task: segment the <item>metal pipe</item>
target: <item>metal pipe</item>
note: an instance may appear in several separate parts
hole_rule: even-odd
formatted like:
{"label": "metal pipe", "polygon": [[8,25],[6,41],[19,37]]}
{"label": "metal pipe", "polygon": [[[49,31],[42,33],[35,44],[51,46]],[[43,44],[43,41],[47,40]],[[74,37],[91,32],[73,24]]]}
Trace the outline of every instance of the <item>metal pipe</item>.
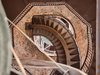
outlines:
{"label": "metal pipe", "polygon": [[96,75],[100,75],[100,0],[97,0],[97,8],[96,21]]}

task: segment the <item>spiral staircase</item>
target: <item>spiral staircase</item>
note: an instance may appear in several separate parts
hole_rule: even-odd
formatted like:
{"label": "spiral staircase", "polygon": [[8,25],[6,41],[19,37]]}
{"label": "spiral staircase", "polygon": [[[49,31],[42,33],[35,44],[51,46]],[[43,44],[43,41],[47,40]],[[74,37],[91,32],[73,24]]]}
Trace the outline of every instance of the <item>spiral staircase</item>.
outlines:
{"label": "spiral staircase", "polygon": [[[78,47],[75,40],[75,37],[70,30],[67,21],[62,20],[62,18],[59,19],[63,21],[63,23],[57,20],[57,16],[56,18],[57,15],[35,15],[32,17],[32,21],[30,22],[26,22],[25,27],[26,32],[28,30],[32,30],[32,35],[34,36],[36,35],[43,36],[50,40],[55,47],[57,56],[57,62],[64,64],[71,65],[73,67],[83,70],[85,72],[87,72],[89,69],[91,65],[90,63],[92,59],[90,58],[94,57],[92,55],[93,51],[91,47],[89,45],[88,49],[89,49],[87,53],[87,55],[84,62],[82,66],[80,66],[80,56]],[[91,39],[92,38],[88,38],[91,40],[89,42],[88,40],[88,45],[92,42]],[[56,71],[52,74],[53,75]],[[33,7],[31,6],[30,6],[31,8]]]}
{"label": "spiral staircase", "polygon": [[79,55],[78,48],[75,41],[73,36],[69,30],[69,29],[64,27],[63,24],[62,24],[58,22],[53,18],[48,18],[51,16],[45,16],[41,15],[43,16],[35,15],[37,16],[33,16],[32,21],[33,22],[29,24],[28,22],[26,25],[26,30],[28,29],[32,29],[33,31],[33,36],[36,35],[41,35],[46,37],[52,42],[56,49],[57,55],[57,60],[60,64],[61,63],[73,66],[73,67],[80,68],[80,60]]}

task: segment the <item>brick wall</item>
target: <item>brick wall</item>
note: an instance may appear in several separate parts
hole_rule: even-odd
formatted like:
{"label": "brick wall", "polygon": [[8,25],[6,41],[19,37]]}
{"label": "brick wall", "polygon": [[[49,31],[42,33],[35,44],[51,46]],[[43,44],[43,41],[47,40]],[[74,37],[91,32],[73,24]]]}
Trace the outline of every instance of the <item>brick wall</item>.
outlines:
{"label": "brick wall", "polygon": [[[22,31],[26,33],[25,28],[25,22],[31,22],[31,19],[33,15],[48,14],[61,14],[70,20],[72,24],[75,29],[76,35],[76,41],[79,48],[80,56],[82,64],[85,58],[87,50],[87,43],[88,45],[87,40],[87,26],[77,17],[72,13],[71,12],[70,10],[63,5],[59,5],[61,6],[40,6],[42,7],[38,6],[35,6],[21,19],[17,24],[18,27],[22,29]],[[31,58],[38,59],[47,59],[42,53],[38,51],[36,47],[29,42],[20,32],[19,34],[19,31],[14,28],[14,37],[15,47],[14,47],[16,51],[20,58],[25,59],[33,59]]]}

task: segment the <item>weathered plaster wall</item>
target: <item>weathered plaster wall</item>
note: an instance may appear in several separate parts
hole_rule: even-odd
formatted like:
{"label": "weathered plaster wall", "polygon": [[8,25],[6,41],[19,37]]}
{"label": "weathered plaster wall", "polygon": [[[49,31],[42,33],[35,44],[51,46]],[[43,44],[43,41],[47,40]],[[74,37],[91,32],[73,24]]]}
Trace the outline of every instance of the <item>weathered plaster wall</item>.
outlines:
{"label": "weathered plaster wall", "polygon": [[[23,30],[25,33],[25,22],[31,22],[31,19],[33,15],[52,14],[61,14],[70,20],[73,25],[75,29],[76,35],[76,41],[79,48],[80,56],[82,64],[84,60],[86,55],[87,49],[87,43],[88,45],[87,40],[87,26],[79,19],[74,14],[70,12],[70,10],[63,5],[59,5],[61,6],[35,6],[24,16],[20,22],[18,22],[17,26]],[[32,58],[30,57],[36,58],[40,58],[41,60],[42,56],[41,53],[39,51],[37,51],[36,47],[34,50],[34,47],[36,46],[32,45],[31,44],[23,35],[19,33],[19,31],[14,28],[14,37],[15,47],[14,47],[16,51],[19,55],[20,58],[26,58],[24,59],[28,58]],[[40,55],[38,54],[40,53]],[[43,58],[45,58],[44,56]]]}

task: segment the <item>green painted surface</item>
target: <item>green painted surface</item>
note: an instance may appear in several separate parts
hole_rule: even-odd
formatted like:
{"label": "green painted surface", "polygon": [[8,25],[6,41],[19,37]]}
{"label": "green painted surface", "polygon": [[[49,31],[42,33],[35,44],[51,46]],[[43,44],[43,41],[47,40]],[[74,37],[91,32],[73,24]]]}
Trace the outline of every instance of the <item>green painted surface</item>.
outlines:
{"label": "green painted surface", "polygon": [[0,1],[0,75],[9,75],[11,63],[11,50],[10,52],[11,46],[11,42],[10,33],[7,20],[6,19],[6,15],[2,6],[1,0]]}

